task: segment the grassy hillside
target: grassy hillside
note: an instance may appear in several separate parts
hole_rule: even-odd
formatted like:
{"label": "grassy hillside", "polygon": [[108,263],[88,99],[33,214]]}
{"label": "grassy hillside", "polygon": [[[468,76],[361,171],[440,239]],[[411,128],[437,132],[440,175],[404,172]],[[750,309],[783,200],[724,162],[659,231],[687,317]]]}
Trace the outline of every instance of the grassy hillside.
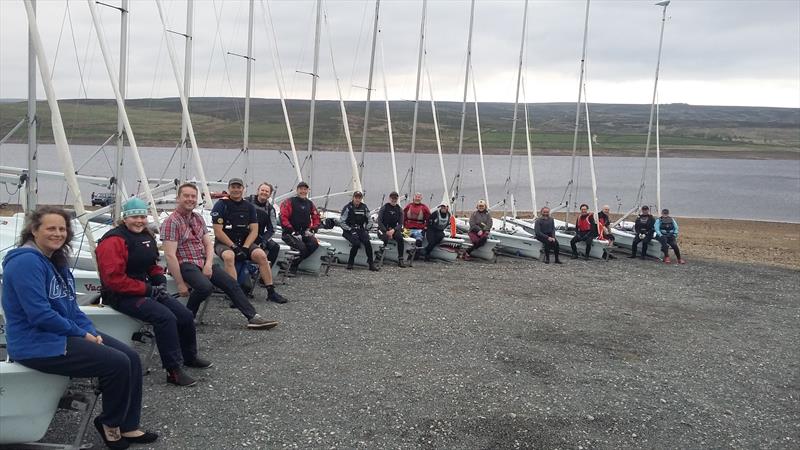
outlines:
{"label": "grassy hillside", "polygon": [[[800,109],[781,108],[693,106],[684,104],[669,104],[660,107],[661,143],[666,155],[693,156],[726,156],[756,158],[797,158],[800,154]],[[645,145],[650,106],[644,105],[591,104],[590,108],[596,151],[603,155],[640,155]],[[243,100],[230,98],[194,98],[190,103],[194,128],[201,147],[234,148],[241,147]],[[176,98],[162,99],[137,99],[128,101],[128,111],[139,146],[174,146],[180,137],[180,104]],[[113,100],[62,100],[60,106],[70,142],[84,144],[100,144],[116,130],[116,109]],[[529,104],[533,149],[538,155],[571,153],[575,105],[566,103]],[[250,148],[287,148],[289,142],[279,101],[272,99],[252,99],[251,107]],[[502,103],[482,103],[480,107],[482,139],[487,153],[508,153],[514,104]],[[344,150],[346,145],[337,101],[317,102],[315,149]],[[436,105],[445,152],[457,152],[461,104],[452,102],[441,102]],[[413,102],[393,101],[391,105],[395,143],[398,150],[405,152],[410,148]],[[372,102],[367,149],[381,152],[388,148],[387,124],[383,102]],[[288,100],[288,106],[296,144],[300,150],[307,147],[309,100]],[[430,105],[427,101],[420,108],[417,149],[424,152],[436,150]],[[0,103],[0,134],[5,134],[25,115],[26,103]],[[360,149],[363,124],[364,102],[347,102],[348,116],[354,148]],[[468,105],[464,152],[477,153],[474,109]],[[40,142],[52,142],[49,111],[45,102],[39,102],[40,130]],[[521,153],[525,148],[524,122],[519,122],[515,148]],[[580,149],[586,149],[586,137],[583,131],[579,137]],[[23,142],[26,136],[21,130],[11,141]]]}

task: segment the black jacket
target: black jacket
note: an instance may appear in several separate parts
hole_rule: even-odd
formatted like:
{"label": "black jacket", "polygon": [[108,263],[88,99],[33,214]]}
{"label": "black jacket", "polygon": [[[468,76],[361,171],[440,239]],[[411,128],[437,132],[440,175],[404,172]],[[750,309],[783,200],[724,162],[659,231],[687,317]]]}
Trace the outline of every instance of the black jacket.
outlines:
{"label": "black jacket", "polygon": [[655,219],[653,215],[648,214],[646,215],[639,215],[635,222],[634,230],[636,234],[644,234],[650,236],[654,233],[655,229]]}

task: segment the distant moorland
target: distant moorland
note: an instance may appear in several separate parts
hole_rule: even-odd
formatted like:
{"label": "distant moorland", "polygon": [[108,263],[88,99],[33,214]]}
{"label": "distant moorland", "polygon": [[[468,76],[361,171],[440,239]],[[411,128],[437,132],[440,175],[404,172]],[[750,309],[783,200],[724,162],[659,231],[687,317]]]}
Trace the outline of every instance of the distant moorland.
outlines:
{"label": "distant moorland", "polygon": [[[660,107],[660,142],[664,156],[793,159],[800,157],[800,109],[788,108],[714,106],[695,106],[684,104],[667,104]],[[607,156],[635,156],[644,154],[650,105],[590,104],[591,124],[596,154]],[[190,109],[198,143],[202,148],[238,148],[242,146],[243,98],[191,98]],[[180,104],[177,98],[128,100],[127,109],[139,145],[174,147],[180,138]],[[568,103],[538,103],[528,105],[533,153],[539,155],[571,154],[576,105]],[[115,101],[106,99],[73,100],[59,101],[68,138],[71,143],[99,145],[115,132],[117,120]],[[251,104],[250,149],[286,149],[290,145],[279,101],[274,99],[252,99]],[[504,103],[480,103],[481,134],[485,152],[495,154],[509,153],[514,104]],[[317,101],[315,150],[347,150],[338,101]],[[460,125],[461,103],[440,101],[437,105],[443,148],[446,153],[456,153]],[[414,102],[391,101],[391,112],[395,146],[398,151],[407,152],[410,146]],[[388,147],[387,121],[383,102],[375,101],[371,106],[367,146],[369,151],[386,151]],[[309,100],[289,100],[287,103],[297,148],[303,151],[307,146],[309,110]],[[434,152],[436,148],[430,102],[420,104],[417,151]],[[0,101],[0,135],[5,135],[26,115],[26,102]],[[348,118],[354,149],[360,149],[363,126],[364,102],[347,102]],[[464,153],[478,153],[474,109],[471,104],[467,108]],[[45,143],[53,142],[49,109],[45,102],[39,102],[39,141]],[[516,155],[525,151],[524,110],[520,107],[515,148]],[[579,150],[585,155],[587,144],[586,134],[583,130],[579,136]],[[23,126],[9,142],[24,142],[26,136]]]}

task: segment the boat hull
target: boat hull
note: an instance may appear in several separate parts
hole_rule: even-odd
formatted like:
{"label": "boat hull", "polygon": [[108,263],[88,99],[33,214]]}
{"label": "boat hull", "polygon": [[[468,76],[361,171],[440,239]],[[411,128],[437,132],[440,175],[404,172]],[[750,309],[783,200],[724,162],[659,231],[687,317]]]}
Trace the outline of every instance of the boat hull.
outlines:
{"label": "boat hull", "polygon": [[43,373],[12,362],[0,361],[0,392],[2,392],[2,407],[0,407],[0,444],[18,444],[39,441],[46,433],[50,423],[58,407],[59,401],[69,383],[68,377]]}

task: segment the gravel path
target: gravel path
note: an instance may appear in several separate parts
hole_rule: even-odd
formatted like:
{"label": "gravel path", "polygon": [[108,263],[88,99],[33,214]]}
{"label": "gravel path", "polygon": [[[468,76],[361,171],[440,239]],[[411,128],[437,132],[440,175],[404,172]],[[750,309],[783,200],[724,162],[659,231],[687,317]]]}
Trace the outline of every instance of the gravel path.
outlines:
{"label": "gravel path", "polygon": [[[292,300],[287,306],[258,302],[257,309],[283,323],[269,332],[244,330],[242,317],[220,300],[214,300],[198,333],[203,355],[216,363],[212,369],[192,371],[204,379],[194,389],[168,386],[160,369],[145,378],[144,424],[163,433],[155,448],[574,448],[799,448],[800,434],[800,272],[765,266],[696,261],[682,267],[639,261],[568,261],[562,266],[501,258],[499,262],[419,263],[412,269],[386,268],[378,274],[334,268],[329,277],[291,279],[281,291]],[[59,440],[74,426],[74,415],[59,413],[47,438]],[[86,440],[100,445],[98,434],[90,429]]]}

